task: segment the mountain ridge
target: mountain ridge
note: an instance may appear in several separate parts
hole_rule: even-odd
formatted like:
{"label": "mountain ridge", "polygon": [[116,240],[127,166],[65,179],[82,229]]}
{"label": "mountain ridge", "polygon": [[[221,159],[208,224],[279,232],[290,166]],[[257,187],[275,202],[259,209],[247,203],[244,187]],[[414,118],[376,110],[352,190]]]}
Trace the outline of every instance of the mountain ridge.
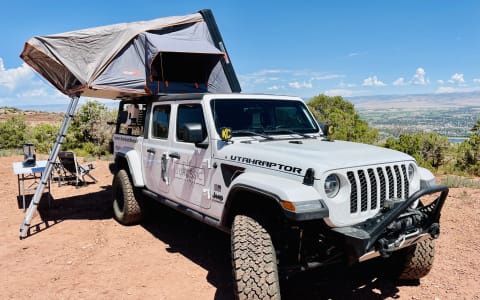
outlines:
{"label": "mountain ridge", "polygon": [[357,109],[378,109],[401,108],[405,109],[414,108],[432,108],[441,109],[465,107],[480,107],[480,91],[475,91],[471,92],[430,94],[419,94],[397,95],[381,95],[367,96],[343,97],[354,104]]}

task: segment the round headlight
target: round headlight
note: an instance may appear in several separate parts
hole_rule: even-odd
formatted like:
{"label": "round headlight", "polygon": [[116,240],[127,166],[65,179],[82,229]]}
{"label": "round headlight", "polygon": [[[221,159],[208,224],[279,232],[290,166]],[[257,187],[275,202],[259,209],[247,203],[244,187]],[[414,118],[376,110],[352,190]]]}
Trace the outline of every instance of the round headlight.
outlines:
{"label": "round headlight", "polygon": [[413,178],[415,173],[415,166],[413,164],[409,164],[408,169],[408,179],[410,182]]}
{"label": "round headlight", "polygon": [[338,176],[334,174],[330,174],[325,180],[324,187],[325,192],[328,197],[331,198],[335,197],[338,193],[340,188],[340,180]]}

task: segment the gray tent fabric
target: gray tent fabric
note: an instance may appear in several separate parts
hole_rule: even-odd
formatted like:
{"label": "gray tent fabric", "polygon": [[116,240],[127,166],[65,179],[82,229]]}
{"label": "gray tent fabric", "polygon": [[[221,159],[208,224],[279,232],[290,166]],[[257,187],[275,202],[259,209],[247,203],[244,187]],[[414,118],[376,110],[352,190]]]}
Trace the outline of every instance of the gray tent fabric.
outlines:
{"label": "gray tent fabric", "polygon": [[32,38],[26,42],[21,58],[63,93],[69,96],[77,94],[84,96],[113,99],[117,98],[132,97],[163,93],[206,92],[239,92],[238,80],[234,77],[238,87],[231,83],[233,67],[229,66],[231,74],[226,74],[226,66],[230,63],[225,49],[217,46],[224,46],[213,40],[210,25],[206,22],[202,13],[211,11],[202,11],[194,14],[156,19],[149,21],[117,24]]}

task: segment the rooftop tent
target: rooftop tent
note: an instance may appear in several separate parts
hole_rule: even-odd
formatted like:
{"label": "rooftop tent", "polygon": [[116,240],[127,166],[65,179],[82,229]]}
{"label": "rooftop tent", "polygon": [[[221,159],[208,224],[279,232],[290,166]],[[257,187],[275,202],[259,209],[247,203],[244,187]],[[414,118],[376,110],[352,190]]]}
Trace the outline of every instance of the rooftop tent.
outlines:
{"label": "rooftop tent", "polygon": [[149,21],[118,24],[32,38],[25,45],[20,57],[65,95],[79,94],[83,96],[113,99],[127,97],[135,97],[153,94],[196,92],[240,92],[240,86],[229,59],[216,23],[210,10],[203,10],[194,14],[183,16],[162,18]]}
{"label": "rooftop tent", "polygon": [[195,14],[157,19],[149,21],[119,24],[32,38],[25,43],[21,58],[60,91],[71,98],[70,102],[51,151],[41,179],[29,206],[20,229],[20,239],[27,237],[31,228],[30,223],[39,203],[53,165],[57,157],[79,100],[80,96],[112,99],[133,98],[149,95],[195,92],[220,92],[225,93],[241,91],[239,83],[229,59],[220,33],[210,10],[203,10]]}

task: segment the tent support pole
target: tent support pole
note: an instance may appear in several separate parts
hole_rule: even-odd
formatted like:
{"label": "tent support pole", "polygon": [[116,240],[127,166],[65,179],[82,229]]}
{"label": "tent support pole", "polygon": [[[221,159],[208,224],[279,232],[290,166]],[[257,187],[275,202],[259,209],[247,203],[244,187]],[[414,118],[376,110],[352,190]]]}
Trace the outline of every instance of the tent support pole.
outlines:
{"label": "tent support pole", "polygon": [[52,169],[53,165],[56,160],[70,123],[75,112],[80,96],[78,95],[71,96],[71,100],[56,138],[54,145],[50,152],[45,169],[42,174],[41,179],[36,189],[27,211],[23,222],[20,229],[20,239],[26,238],[29,233],[30,227],[30,223],[36,211],[43,193],[45,187],[49,179]]}

